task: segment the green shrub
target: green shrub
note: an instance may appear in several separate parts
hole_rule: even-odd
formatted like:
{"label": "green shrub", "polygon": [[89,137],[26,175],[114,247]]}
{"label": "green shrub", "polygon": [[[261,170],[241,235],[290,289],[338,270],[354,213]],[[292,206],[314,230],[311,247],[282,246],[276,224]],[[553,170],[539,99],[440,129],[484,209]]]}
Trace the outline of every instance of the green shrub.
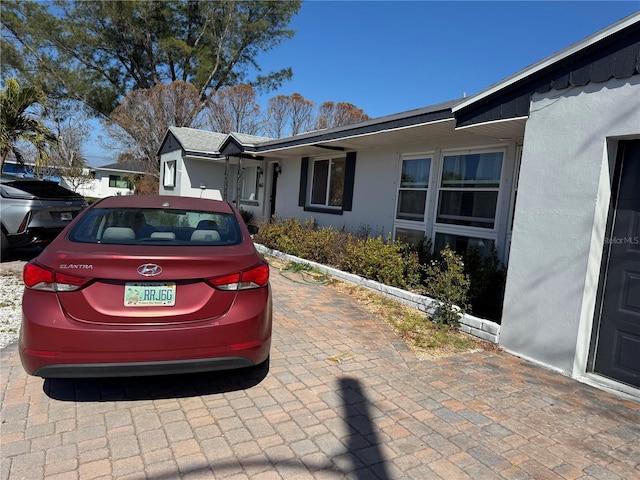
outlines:
{"label": "green shrub", "polygon": [[307,221],[303,228],[304,237],[299,239],[299,256],[308,260],[327,265],[331,265],[335,266],[340,261],[341,253],[338,248],[339,243],[337,239],[340,235],[340,232],[336,231],[331,227],[327,227],[317,228],[313,222]]}
{"label": "green shrub", "polygon": [[296,219],[280,219],[274,218],[271,223],[263,223],[259,225],[259,231],[254,237],[254,241],[270,248],[289,254],[297,256],[299,252],[296,241],[301,235],[301,225]]}
{"label": "green shrub", "polygon": [[329,266],[395,287],[431,296],[438,302],[437,321],[442,325],[457,326],[460,314],[468,310],[478,316],[500,322],[505,276],[504,266],[500,263],[494,248],[490,256],[483,256],[477,250],[469,249],[462,258],[448,247],[437,254],[433,254],[431,241],[426,239],[418,245],[410,246],[399,241],[393,242],[389,236],[385,241],[381,235],[374,238],[370,236],[371,228],[361,227],[356,235],[329,227],[318,227],[312,218],[303,223],[293,218],[283,219],[273,218],[271,223],[261,223],[253,241],[279,251]]}
{"label": "green shrub", "polygon": [[375,238],[358,239],[354,238],[347,245],[345,255],[340,266],[345,271],[392,286],[409,290],[414,290],[420,286],[420,267],[417,254],[409,250],[408,246],[399,242],[393,243],[390,238],[385,241],[380,236]]}
{"label": "green shrub", "polygon": [[435,320],[438,325],[458,328],[460,319],[466,310],[470,283],[468,276],[464,272],[464,264],[461,257],[456,254],[447,244],[437,258],[433,260],[427,269],[428,280],[426,286],[428,294],[434,298],[436,302]]}

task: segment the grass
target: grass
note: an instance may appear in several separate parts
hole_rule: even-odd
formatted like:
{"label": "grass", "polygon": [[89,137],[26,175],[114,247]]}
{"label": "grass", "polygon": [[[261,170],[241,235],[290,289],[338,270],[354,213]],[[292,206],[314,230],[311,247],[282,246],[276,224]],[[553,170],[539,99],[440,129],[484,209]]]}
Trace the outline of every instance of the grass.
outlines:
{"label": "grass", "polygon": [[[476,338],[451,328],[442,328],[433,323],[425,313],[394,300],[360,286],[325,276],[326,280],[324,285],[352,298],[360,304],[362,308],[371,313],[387,324],[391,326],[396,334],[403,339],[419,358],[429,358],[440,357],[481,350],[496,350],[500,348],[496,345]],[[325,275],[304,264],[291,262],[285,265],[281,260],[274,257],[269,259],[269,263],[275,267],[289,272],[314,273],[319,277]]]}

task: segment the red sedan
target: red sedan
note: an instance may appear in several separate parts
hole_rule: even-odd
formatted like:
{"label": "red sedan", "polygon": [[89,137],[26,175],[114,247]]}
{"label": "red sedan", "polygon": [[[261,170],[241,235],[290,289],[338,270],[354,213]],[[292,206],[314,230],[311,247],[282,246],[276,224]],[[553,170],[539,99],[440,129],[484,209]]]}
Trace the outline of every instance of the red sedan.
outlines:
{"label": "red sedan", "polygon": [[24,267],[23,320],[19,343],[21,361],[28,374],[49,378],[130,376],[210,371],[259,365],[269,359],[272,325],[272,305],[268,265],[255,248],[248,229],[236,208],[227,202],[172,196],[122,196],[103,199],[86,209],[37,257]]}

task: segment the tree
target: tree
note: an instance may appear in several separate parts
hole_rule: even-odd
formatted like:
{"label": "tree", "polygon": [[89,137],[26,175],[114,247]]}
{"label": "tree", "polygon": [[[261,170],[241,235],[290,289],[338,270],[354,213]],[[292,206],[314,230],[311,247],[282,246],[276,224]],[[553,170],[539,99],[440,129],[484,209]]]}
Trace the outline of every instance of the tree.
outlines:
{"label": "tree", "polygon": [[286,1],[255,0],[251,1],[222,0],[214,1],[116,1],[110,0],[41,2],[19,1],[3,2],[1,46],[3,53],[1,62],[2,72],[14,72],[43,88],[48,94],[80,100],[102,116],[108,116],[125,96],[132,91],[147,90],[162,84],[181,81],[193,84],[199,93],[199,108],[192,111],[194,120],[220,88],[245,82],[265,92],[274,89],[293,76],[289,67],[262,75],[256,59],[259,53],[273,48],[294,35],[295,31],[285,28],[301,6],[300,0]]}
{"label": "tree", "polygon": [[268,136],[275,138],[281,138],[285,136],[287,127],[289,123],[289,104],[288,97],[284,95],[279,95],[268,100],[265,124],[265,130]]}
{"label": "tree", "polygon": [[196,128],[202,126],[193,117],[193,112],[199,108],[199,93],[193,85],[182,81],[177,81],[164,85],[158,85],[150,89],[143,89],[134,91],[127,95],[120,105],[109,116],[110,121],[104,123],[107,132],[117,145],[117,148],[125,153],[125,158],[141,162],[146,172],[159,180],[159,169],[157,152],[169,126],[192,126]]}
{"label": "tree", "polygon": [[337,103],[330,101],[321,104],[316,118],[315,129],[324,129],[338,127],[353,124],[371,119],[363,110],[349,103],[343,102]]}
{"label": "tree", "polygon": [[299,93],[295,93],[291,95],[279,95],[270,99],[268,103],[266,126],[265,127],[268,133],[275,138],[280,138],[285,135],[296,135],[310,130],[313,123],[313,112],[314,102],[307,100]]}
{"label": "tree", "polygon": [[205,113],[208,125],[213,131],[224,133],[237,132],[252,135],[259,135],[261,128],[261,112],[260,105],[257,103],[255,90],[249,85],[243,84],[223,88],[218,91],[212,99]]}
{"label": "tree", "polygon": [[59,171],[64,181],[72,190],[77,192],[80,187],[91,182],[94,178],[82,153],[82,146],[88,137],[89,133],[87,122],[87,117],[81,105],[77,103],[52,101],[49,105],[47,114],[53,123],[53,129],[59,142],[50,149],[49,160],[49,166]]}
{"label": "tree", "polygon": [[45,164],[48,158],[48,145],[54,145],[57,141],[56,136],[42,121],[34,116],[34,109],[38,106],[43,107],[47,98],[40,88],[30,86],[22,88],[15,79],[8,79],[5,88],[0,94],[0,172],[9,154],[13,154],[18,162],[24,164],[23,153],[19,147],[20,142],[25,142],[32,145],[36,152],[36,167]]}
{"label": "tree", "polygon": [[313,112],[314,102],[307,100],[301,95],[295,92],[290,98],[291,118],[291,136],[296,135],[311,130]]}

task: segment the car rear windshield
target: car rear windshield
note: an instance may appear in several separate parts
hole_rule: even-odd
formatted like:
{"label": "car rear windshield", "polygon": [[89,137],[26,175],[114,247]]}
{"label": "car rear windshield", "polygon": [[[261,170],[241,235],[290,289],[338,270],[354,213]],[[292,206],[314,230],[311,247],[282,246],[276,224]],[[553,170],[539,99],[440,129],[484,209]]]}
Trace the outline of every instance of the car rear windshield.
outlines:
{"label": "car rear windshield", "polygon": [[42,199],[77,199],[81,196],[65,188],[54,182],[48,181],[37,181],[25,181],[5,182],[4,185],[23,191]]}
{"label": "car rear windshield", "polygon": [[192,210],[132,208],[128,209],[94,208],[86,212],[70,233],[69,238],[72,242],[130,245],[184,245],[201,246],[234,245],[239,244],[242,239],[241,229],[235,216],[231,214]]}

